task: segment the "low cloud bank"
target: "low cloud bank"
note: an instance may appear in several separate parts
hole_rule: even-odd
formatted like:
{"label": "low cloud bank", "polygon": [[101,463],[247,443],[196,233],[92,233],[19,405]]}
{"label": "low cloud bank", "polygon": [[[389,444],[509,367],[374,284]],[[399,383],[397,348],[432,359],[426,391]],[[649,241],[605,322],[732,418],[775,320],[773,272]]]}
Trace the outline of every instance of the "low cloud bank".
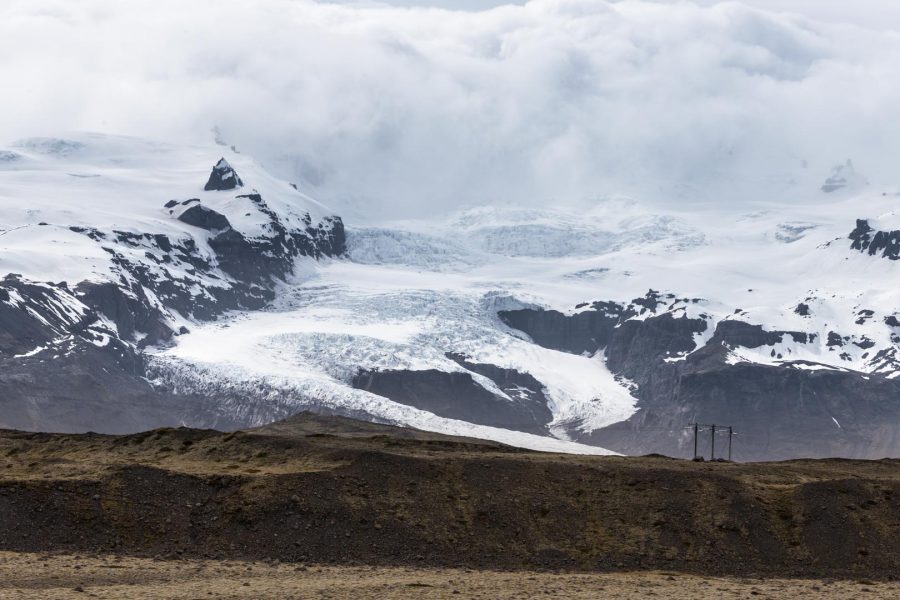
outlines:
{"label": "low cloud bank", "polygon": [[209,140],[215,127],[222,138],[341,210],[360,219],[423,215],[486,202],[538,205],[579,202],[607,194],[630,193],[657,201],[735,202],[762,197],[788,200],[811,194],[833,165],[848,158],[872,181],[899,181],[900,122],[900,34],[889,29],[774,13],[737,3],[701,6],[689,3],[583,0],[543,0],[476,13],[429,8],[371,7],[290,0],[181,1],[177,0],[14,0],[0,5],[0,78],[7,84],[0,98],[0,135],[4,140],[76,130],[104,131],[182,142]]}

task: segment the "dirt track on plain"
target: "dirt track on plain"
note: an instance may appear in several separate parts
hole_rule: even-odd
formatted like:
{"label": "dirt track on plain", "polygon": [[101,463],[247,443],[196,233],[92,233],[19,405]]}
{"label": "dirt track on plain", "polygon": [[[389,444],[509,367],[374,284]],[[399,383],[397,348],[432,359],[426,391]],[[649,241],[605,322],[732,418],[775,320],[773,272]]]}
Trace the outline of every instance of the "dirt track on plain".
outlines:
{"label": "dirt track on plain", "polygon": [[136,600],[149,599],[191,600],[200,598],[278,600],[325,598],[336,600],[385,599],[441,599],[448,598],[499,599],[564,598],[575,600],[611,599],[634,600],[644,599],[749,598],[816,598],[845,600],[849,598],[892,599],[900,598],[900,583],[857,581],[713,578],[662,572],[595,574],[477,571],[470,570],[316,566],[227,561],[190,560],[170,561],[110,556],[58,556],[0,553],[0,599],[42,600],[94,598],[114,600],[125,598]]}

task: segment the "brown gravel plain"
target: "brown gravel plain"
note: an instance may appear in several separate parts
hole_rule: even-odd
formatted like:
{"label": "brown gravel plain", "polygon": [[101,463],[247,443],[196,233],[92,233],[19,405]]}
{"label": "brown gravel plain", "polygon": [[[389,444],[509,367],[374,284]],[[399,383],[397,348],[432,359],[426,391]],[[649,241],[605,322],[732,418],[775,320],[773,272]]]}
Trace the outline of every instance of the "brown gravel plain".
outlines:
{"label": "brown gravel plain", "polygon": [[499,599],[564,598],[576,600],[668,598],[674,600],[708,598],[724,599],[739,598],[895,599],[900,597],[900,583],[862,580],[808,580],[705,577],[663,572],[589,574],[369,567],[339,567],[253,562],[197,560],[161,560],[108,556],[46,555],[24,553],[0,553],[0,598],[29,600],[82,599],[161,599],[184,600],[212,598],[274,600],[306,599],[357,600],[371,598],[388,600],[404,598],[433,599],[453,598]]}

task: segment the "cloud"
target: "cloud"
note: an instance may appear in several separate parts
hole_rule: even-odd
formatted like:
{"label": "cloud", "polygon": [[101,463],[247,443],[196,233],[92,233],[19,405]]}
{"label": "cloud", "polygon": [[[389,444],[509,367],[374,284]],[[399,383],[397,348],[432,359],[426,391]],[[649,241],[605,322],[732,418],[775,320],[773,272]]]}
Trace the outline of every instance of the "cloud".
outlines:
{"label": "cloud", "polygon": [[756,197],[795,198],[848,157],[873,181],[897,181],[894,157],[900,154],[900,37],[895,31],[775,13],[733,2],[704,7],[688,3],[585,0],[542,0],[475,13],[427,8],[365,7],[294,0],[175,1],[7,0],[0,8],[0,77],[6,84],[0,99],[0,138],[54,134],[71,130],[107,131],[184,142],[211,139],[214,126],[225,139],[345,213],[360,219],[425,215],[471,204],[505,202],[539,205],[579,202],[608,193],[630,193],[656,201],[733,202]]}

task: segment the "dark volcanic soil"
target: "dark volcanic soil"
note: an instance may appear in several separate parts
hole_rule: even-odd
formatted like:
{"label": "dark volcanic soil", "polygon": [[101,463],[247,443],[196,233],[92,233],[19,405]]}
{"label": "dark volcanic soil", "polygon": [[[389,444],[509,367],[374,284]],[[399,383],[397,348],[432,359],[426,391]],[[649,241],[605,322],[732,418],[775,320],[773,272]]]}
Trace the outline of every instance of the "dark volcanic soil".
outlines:
{"label": "dark volcanic soil", "polygon": [[40,434],[0,431],[0,550],[35,552],[89,552],[190,558],[272,559],[323,563],[507,569],[559,569],[609,571],[647,569],[734,575],[891,578],[900,572],[900,461],[817,460],[750,464],[698,463],[662,458],[579,457],[529,452],[494,444],[332,418],[305,415],[256,431],[229,433],[168,428],[130,436]]}

